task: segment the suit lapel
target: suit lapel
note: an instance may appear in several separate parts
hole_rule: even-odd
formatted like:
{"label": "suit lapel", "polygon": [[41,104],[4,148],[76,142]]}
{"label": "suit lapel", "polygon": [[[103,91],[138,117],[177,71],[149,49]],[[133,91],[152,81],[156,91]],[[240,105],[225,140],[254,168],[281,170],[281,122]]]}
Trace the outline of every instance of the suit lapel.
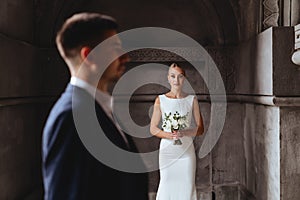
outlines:
{"label": "suit lapel", "polygon": [[66,87],[66,92],[71,93],[73,92],[74,88],[78,89],[85,94],[81,94],[88,97],[89,98],[91,98],[91,102],[95,102],[95,108],[98,121],[106,136],[112,142],[119,147],[125,150],[136,151],[136,148],[134,143],[131,137],[125,133],[124,134],[129,144],[126,143],[121,135],[119,131],[116,127],[115,124],[110,117],[108,117],[103,109],[98,103],[88,92],[81,88],[68,84],[67,89]]}
{"label": "suit lapel", "polygon": [[[128,146],[121,135],[119,131],[116,127],[114,123],[111,119],[111,118],[107,116],[102,107],[95,101],[96,111],[98,119],[99,122],[105,134],[111,141],[112,142],[119,147],[125,150],[131,150],[132,146],[132,142],[129,142],[129,147]],[[128,141],[128,137],[125,133],[125,135]]]}

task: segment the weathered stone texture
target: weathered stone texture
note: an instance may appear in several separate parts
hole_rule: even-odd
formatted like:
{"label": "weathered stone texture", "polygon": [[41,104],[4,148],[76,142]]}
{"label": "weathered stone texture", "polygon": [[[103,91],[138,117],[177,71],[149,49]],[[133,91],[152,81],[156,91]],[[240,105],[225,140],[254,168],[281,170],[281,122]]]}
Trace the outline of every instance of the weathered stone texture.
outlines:
{"label": "weathered stone texture", "polygon": [[19,1],[13,0],[3,0],[1,1],[0,12],[0,33],[7,35],[17,40],[21,41],[25,41],[29,43],[32,43],[34,39],[34,34],[35,28],[34,24],[35,20],[34,9],[34,1],[22,0],[17,0]]}
{"label": "weathered stone texture", "polygon": [[280,128],[281,132],[280,136],[281,140],[280,147],[281,145],[281,161],[280,159],[281,166],[280,170],[281,174],[280,178],[281,188],[281,196],[283,200],[298,200],[300,196],[300,164],[299,166],[300,160],[300,107],[283,107],[280,111]]}
{"label": "weathered stone texture", "polygon": [[50,105],[44,104],[26,104],[24,105],[0,107],[0,125],[1,129],[0,140],[0,185],[0,199],[41,199],[42,197],[41,161],[41,157],[40,153],[41,147],[42,125],[41,120],[44,121]]}
{"label": "weathered stone texture", "polygon": [[279,135],[279,107],[246,104],[245,133],[245,147],[246,151],[247,187],[250,191],[257,199],[274,200],[280,200],[280,186],[279,182],[280,176],[280,164],[279,162],[280,158]]}
{"label": "weathered stone texture", "polygon": [[[227,111],[225,124],[220,138],[217,144],[214,148],[212,152],[212,166],[213,184],[218,184],[231,183],[238,182],[245,185],[245,162],[243,142],[243,128],[244,106],[241,104],[237,104],[229,103],[227,106]],[[214,123],[213,121],[209,123]]]}
{"label": "weathered stone texture", "polygon": [[300,86],[299,82],[300,74],[299,66],[296,65],[291,61],[292,53],[294,50],[294,31],[292,27],[278,27],[273,29],[273,85],[274,95],[279,96],[300,96]]}

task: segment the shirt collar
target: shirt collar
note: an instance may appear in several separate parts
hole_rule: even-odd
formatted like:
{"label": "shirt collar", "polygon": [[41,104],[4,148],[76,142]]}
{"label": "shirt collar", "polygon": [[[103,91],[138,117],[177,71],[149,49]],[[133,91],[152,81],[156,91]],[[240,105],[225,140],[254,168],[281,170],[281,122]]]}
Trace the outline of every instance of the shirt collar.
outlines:
{"label": "shirt collar", "polygon": [[107,93],[103,92],[85,81],[77,77],[73,77],[75,76],[71,77],[70,84],[81,88],[87,91],[91,96],[95,97],[96,101],[102,106],[105,107],[109,107],[111,111],[112,107],[112,104],[113,100],[112,96]]}

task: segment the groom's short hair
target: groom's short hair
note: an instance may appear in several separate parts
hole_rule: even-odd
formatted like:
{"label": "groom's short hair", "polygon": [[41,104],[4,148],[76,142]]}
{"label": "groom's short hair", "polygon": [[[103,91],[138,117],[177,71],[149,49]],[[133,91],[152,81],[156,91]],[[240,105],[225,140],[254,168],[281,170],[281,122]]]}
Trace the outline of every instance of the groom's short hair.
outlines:
{"label": "groom's short hair", "polygon": [[105,32],[109,30],[117,30],[118,26],[114,18],[110,17],[111,16],[104,15],[97,13],[78,13],[66,20],[62,27],[58,32],[56,38],[56,43],[60,52],[64,57],[71,58],[77,56],[83,46],[87,46],[93,48],[106,39],[105,36]]}

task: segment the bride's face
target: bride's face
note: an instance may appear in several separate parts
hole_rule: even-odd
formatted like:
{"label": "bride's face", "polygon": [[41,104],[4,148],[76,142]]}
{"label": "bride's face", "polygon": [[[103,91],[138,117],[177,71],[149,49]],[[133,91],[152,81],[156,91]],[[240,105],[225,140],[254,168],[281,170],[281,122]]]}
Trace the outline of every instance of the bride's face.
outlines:
{"label": "bride's face", "polygon": [[172,87],[175,89],[181,89],[183,85],[185,78],[183,71],[180,67],[174,67],[176,68],[171,67],[169,70],[168,76],[168,80],[172,89]]}

